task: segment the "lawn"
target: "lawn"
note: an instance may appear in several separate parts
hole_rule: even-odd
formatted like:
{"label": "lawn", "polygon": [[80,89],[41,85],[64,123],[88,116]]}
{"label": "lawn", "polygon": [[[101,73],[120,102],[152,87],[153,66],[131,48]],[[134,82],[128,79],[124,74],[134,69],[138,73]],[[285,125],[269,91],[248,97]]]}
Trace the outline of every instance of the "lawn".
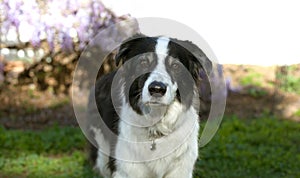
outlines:
{"label": "lawn", "polygon": [[[285,120],[281,120],[269,117],[250,120],[240,119],[233,117],[225,117],[216,135],[208,145],[200,149],[200,156],[195,168],[194,177],[226,177],[230,178],[237,177],[300,177],[300,123]],[[97,177],[93,172],[86,159],[86,153],[85,149],[86,145],[85,139],[79,128],[73,127],[61,127],[55,126],[45,130],[37,131],[6,130],[0,126],[0,177],[28,177],[32,178],[63,177],[69,178],[84,177]]]}
{"label": "lawn", "polygon": [[251,120],[243,120],[235,118],[224,118],[222,125],[217,134],[207,146],[200,150],[200,159],[197,163],[195,177],[226,177],[230,178],[237,177],[247,177],[251,178],[258,177],[265,178],[286,177],[300,177],[300,171],[299,167],[300,163],[300,123],[296,123],[292,121],[282,120],[267,117]]}

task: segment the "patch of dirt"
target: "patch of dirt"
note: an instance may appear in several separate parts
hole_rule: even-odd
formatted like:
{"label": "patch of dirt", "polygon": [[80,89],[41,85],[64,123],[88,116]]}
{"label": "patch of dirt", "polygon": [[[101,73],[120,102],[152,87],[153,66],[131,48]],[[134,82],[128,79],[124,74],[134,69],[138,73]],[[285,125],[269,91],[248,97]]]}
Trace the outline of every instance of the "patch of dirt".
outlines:
{"label": "patch of dirt", "polygon": [[51,91],[44,91],[42,92],[35,89],[33,85],[29,85],[27,86],[5,86],[0,89],[0,124],[6,128],[19,129],[42,129],[51,125],[63,125],[74,126],[78,125],[73,111],[71,100],[69,96],[64,94],[56,95]]}
{"label": "patch of dirt", "polygon": [[253,118],[257,118],[265,116],[273,115],[279,118],[290,119],[297,121],[300,121],[300,118],[297,112],[300,108],[300,99],[299,95],[294,94],[290,93],[280,93],[282,92],[274,93],[268,93],[263,96],[258,97],[243,93],[236,93],[230,92],[227,101],[226,107],[225,114],[230,115],[234,115],[240,118],[250,119]]}
{"label": "patch of dirt", "polygon": [[[276,66],[268,67],[241,65],[224,65],[223,68],[225,78],[230,81],[230,84],[225,113],[227,115],[235,115],[240,118],[251,119],[257,118],[269,115],[275,115],[280,118],[285,118],[300,121],[300,96],[296,94],[281,91],[278,87],[276,79]],[[0,89],[0,124],[6,128],[13,129],[42,129],[51,125],[74,126],[78,125],[74,114],[71,101],[70,96],[62,94],[58,95],[53,94],[54,92],[49,90],[43,91],[39,91],[32,85],[24,86],[2,86]],[[300,65],[294,68],[297,69],[295,75],[300,77]]]}

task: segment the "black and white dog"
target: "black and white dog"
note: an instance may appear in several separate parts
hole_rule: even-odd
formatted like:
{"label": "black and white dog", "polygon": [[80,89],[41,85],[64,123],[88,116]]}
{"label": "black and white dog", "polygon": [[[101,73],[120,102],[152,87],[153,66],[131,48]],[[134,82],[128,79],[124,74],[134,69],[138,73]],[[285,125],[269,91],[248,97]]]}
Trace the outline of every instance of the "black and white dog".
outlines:
{"label": "black and white dog", "polygon": [[[96,83],[95,87],[92,91],[91,97],[95,97],[96,106],[88,106],[91,113],[98,111],[102,119],[97,118],[90,127],[91,134],[98,148],[94,148],[93,156],[96,167],[104,177],[125,178],[185,178],[192,177],[193,168],[198,155],[198,144],[199,120],[198,116],[199,104],[199,88],[201,81],[199,74],[200,70],[211,71],[212,63],[198,47],[190,42],[164,37],[150,37],[142,35],[137,35],[125,41],[121,46],[115,58],[117,65],[122,64],[119,70],[102,76]],[[89,119],[94,119],[92,114]]]}

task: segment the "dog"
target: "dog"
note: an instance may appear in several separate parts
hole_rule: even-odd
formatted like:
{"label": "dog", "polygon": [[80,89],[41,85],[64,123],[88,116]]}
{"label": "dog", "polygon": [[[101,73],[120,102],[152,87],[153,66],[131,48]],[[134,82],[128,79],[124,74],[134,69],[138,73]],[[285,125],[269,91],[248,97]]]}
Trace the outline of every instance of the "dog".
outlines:
{"label": "dog", "polygon": [[137,34],[122,43],[115,57],[115,62],[119,69],[101,77],[97,80],[95,86],[91,91],[90,100],[93,96],[97,106],[89,106],[89,113],[99,112],[101,117],[90,114],[88,119],[94,119],[89,129],[95,145],[91,147],[91,157],[95,164],[95,167],[103,177],[124,178],[191,178],[193,174],[193,168],[198,156],[199,109],[200,105],[199,98],[199,88],[201,84],[200,71],[210,72],[212,64],[202,50],[190,41],[184,41],[163,36],[153,37]]}

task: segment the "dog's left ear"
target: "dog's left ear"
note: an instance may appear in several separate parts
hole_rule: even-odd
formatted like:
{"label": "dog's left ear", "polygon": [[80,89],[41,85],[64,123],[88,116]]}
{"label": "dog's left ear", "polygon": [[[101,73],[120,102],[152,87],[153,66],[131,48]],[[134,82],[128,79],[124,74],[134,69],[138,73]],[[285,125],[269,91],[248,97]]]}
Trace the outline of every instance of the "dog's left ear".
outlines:
{"label": "dog's left ear", "polygon": [[199,72],[201,70],[202,70],[208,75],[211,73],[213,65],[211,61],[201,49],[196,45],[190,41],[184,41],[176,40],[175,42],[179,44],[179,45],[183,47],[191,53],[193,57],[191,59],[194,65],[194,67],[193,68]]}
{"label": "dog's left ear", "polygon": [[183,47],[189,51],[192,55],[191,60],[192,61],[190,64],[191,73],[194,79],[197,83],[204,79],[204,78],[207,79],[211,72],[213,67],[213,65],[211,61],[206,55],[198,46],[194,44],[190,41],[179,41],[178,43]]}
{"label": "dog's left ear", "polygon": [[184,47],[190,51],[193,55],[197,61],[193,61],[196,63],[196,66],[194,67],[198,68],[195,70],[204,70],[208,76],[211,73],[212,69],[212,63],[211,61],[201,49],[197,46],[191,42],[189,41],[185,41],[185,43]]}

